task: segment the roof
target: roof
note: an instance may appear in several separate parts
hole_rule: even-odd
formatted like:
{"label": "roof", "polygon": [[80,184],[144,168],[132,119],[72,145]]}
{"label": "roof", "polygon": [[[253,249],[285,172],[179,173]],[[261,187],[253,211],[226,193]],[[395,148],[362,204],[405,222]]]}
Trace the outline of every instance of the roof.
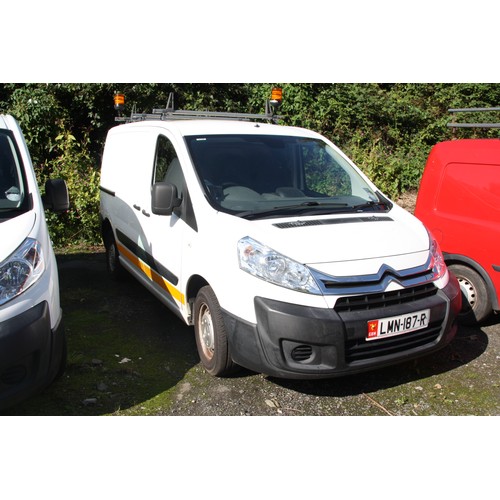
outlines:
{"label": "roof", "polygon": [[303,128],[256,122],[252,121],[234,120],[204,119],[186,119],[184,120],[147,120],[134,122],[116,126],[114,130],[124,130],[156,127],[165,129],[182,136],[199,135],[234,134],[277,135],[286,135],[308,137],[319,137],[319,134]]}
{"label": "roof", "polygon": [[3,129],[10,129],[10,128],[7,122],[8,118],[8,115],[6,115],[0,114],[0,128]]}
{"label": "roof", "polygon": [[439,157],[444,165],[451,162],[470,163],[500,164],[500,139],[491,138],[489,139],[460,139],[440,142],[433,146],[431,153],[432,157]]}

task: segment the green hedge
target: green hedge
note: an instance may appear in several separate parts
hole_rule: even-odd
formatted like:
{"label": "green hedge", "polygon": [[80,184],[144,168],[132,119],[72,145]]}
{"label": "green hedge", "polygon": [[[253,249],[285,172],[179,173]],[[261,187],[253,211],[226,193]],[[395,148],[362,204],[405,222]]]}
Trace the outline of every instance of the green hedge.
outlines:
{"label": "green hedge", "polygon": [[[316,130],[332,140],[389,196],[396,197],[406,191],[417,189],[428,153],[434,144],[453,137],[454,132],[445,125],[452,119],[446,110],[455,107],[491,107],[500,105],[500,84],[379,84],[375,83],[339,84],[316,83],[252,84],[103,84],[32,84],[0,84],[0,108],[16,117],[20,123],[28,143],[40,185],[49,177],[62,177],[67,181],[71,200],[71,210],[61,216],[48,214],[49,226],[54,243],[58,245],[99,243],[99,170],[102,150],[107,131],[114,125],[113,95],[116,90],[126,94],[126,114],[134,107],[139,111],[149,111],[154,107],[165,107],[170,92],[175,92],[177,107],[185,109],[207,109],[220,111],[261,112],[274,84],[283,87],[284,99],[280,113],[284,117],[282,123]],[[485,131],[458,129],[454,136],[483,136],[498,137],[498,130]],[[499,121],[496,117],[486,114],[479,119]]]}

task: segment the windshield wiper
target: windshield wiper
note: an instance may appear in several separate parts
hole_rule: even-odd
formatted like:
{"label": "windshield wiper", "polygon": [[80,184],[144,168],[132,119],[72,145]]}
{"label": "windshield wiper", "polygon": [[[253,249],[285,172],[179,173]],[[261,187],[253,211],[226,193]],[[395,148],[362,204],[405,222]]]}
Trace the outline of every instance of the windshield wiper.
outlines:
{"label": "windshield wiper", "polygon": [[293,205],[279,206],[268,209],[256,211],[246,211],[237,213],[238,216],[249,220],[271,217],[277,217],[281,215],[304,213],[316,213],[319,211],[330,211],[334,209],[344,208],[350,206],[346,203],[327,202],[323,203],[315,201],[307,201],[300,204]]}
{"label": "windshield wiper", "polygon": [[23,209],[22,207],[14,206],[12,207],[0,207],[0,212],[16,212],[23,211]]}
{"label": "windshield wiper", "polygon": [[353,206],[352,209],[359,212],[366,211],[367,209],[386,210],[388,207],[386,203],[379,201],[368,201],[368,202],[356,205]]}

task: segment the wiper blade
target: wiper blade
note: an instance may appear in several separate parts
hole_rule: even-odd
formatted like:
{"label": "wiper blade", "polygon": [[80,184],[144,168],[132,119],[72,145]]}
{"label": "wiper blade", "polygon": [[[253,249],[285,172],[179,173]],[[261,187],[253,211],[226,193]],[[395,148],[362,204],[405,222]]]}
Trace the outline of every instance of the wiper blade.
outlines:
{"label": "wiper blade", "polygon": [[23,208],[21,207],[16,206],[12,207],[0,207],[0,211],[3,212],[14,212],[23,211]]}
{"label": "wiper blade", "polygon": [[268,209],[256,211],[250,211],[240,212],[235,215],[250,220],[271,217],[277,217],[281,215],[303,213],[309,213],[311,212],[316,213],[322,211],[348,207],[348,203],[341,203],[329,202],[323,203],[315,201],[307,201],[300,204],[293,205],[279,206]]}
{"label": "wiper blade", "polygon": [[368,209],[385,210],[388,208],[387,204],[379,201],[368,201],[368,202],[356,205],[353,206],[352,209],[360,212],[365,211]]}

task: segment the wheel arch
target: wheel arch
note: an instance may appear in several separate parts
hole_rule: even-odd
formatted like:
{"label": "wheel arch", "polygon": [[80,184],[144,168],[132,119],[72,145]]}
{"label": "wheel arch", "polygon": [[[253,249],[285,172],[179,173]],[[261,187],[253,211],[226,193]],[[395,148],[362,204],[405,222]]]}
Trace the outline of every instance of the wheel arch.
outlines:
{"label": "wheel arch", "polygon": [[111,223],[108,218],[106,218],[101,220],[101,235],[104,245],[107,247],[109,243],[114,237],[114,235]]}
{"label": "wheel arch", "polygon": [[186,288],[186,302],[189,306],[190,313],[189,314],[189,324],[193,325],[194,321],[193,316],[193,308],[194,302],[199,291],[202,287],[209,285],[208,281],[200,275],[192,275],[189,279]]}
{"label": "wheel arch", "polygon": [[464,265],[470,268],[478,273],[484,281],[490,298],[492,306],[495,311],[500,309],[498,297],[493,283],[489,275],[483,267],[478,263],[474,260],[468,257],[459,254],[455,254],[443,253],[444,258],[447,265],[459,264]]}

